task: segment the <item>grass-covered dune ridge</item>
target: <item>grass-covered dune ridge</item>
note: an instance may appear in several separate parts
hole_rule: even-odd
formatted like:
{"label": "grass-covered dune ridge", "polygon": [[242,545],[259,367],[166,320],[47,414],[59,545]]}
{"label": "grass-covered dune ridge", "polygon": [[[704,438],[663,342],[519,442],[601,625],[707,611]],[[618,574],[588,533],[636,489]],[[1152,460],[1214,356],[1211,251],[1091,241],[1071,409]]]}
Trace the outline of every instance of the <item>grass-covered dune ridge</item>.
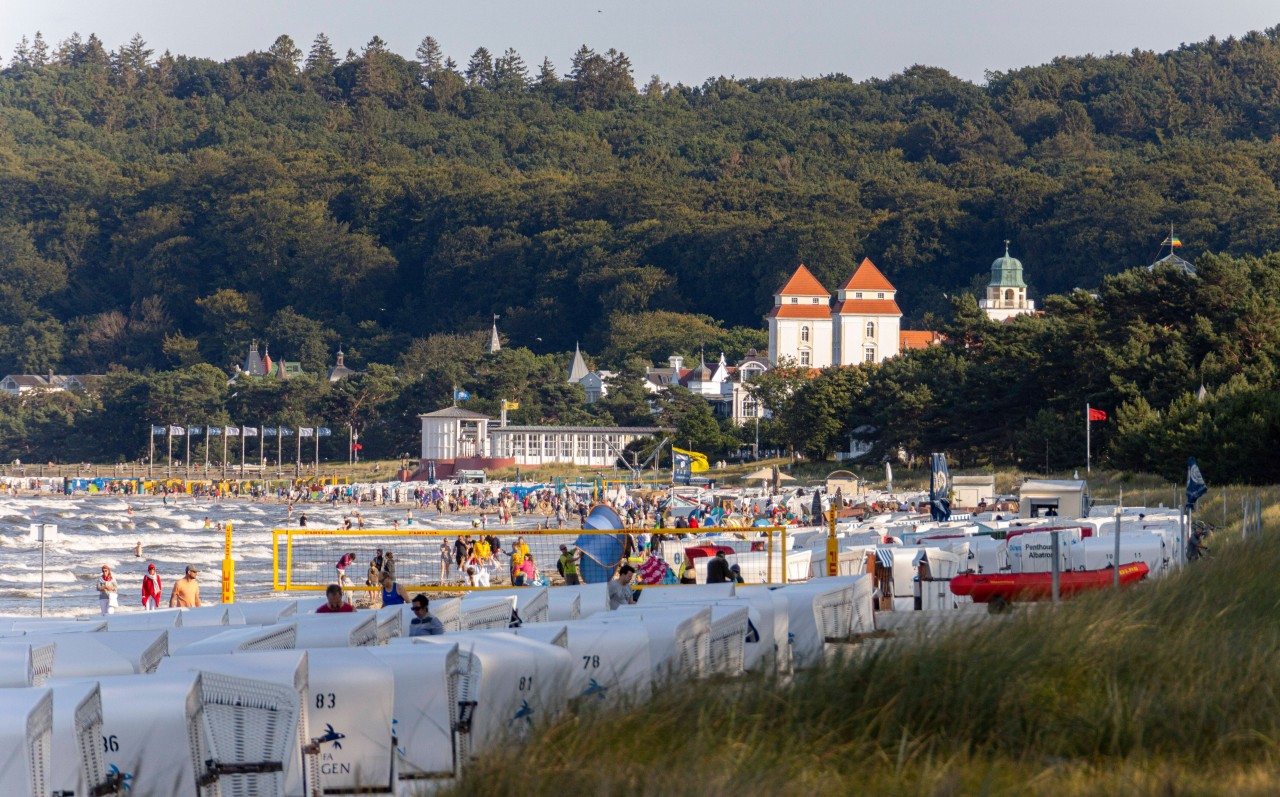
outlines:
{"label": "grass-covered dune ridge", "polygon": [[1110,591],[1076,599],[1054,610],[1042,604],[920,646],[900,640],[861,649],[845,661],[783,683],[763,678],[705,682],[674,688],[625,710],[603,709],[564,716],[524,746],[484,758],[457,791],[461,794],[1101,794],[1280,794],[1280,697],[1280,538],[1257,541],[1214,540],[1215,557],[1163,582],[1144,584],[1118,597]]}

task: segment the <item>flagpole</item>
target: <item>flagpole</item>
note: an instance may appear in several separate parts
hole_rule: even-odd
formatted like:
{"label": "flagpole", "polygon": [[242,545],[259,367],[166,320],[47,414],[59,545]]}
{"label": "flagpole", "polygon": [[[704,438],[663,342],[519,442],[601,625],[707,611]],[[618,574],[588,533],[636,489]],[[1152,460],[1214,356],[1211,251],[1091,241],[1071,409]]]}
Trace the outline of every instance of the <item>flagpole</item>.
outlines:
{"label": "flagpole", "polygon": [[190,441],[191,437],[189,424],[184,423],[185,450],[186,448],[184,471],[184,480],[190,482]]}
{"label": "flagpole", "polygon": [[241,460],[239,470],[242,481],[245,473],[245,428],[240,426],[241,452]]}
{"label": "flagpole", "polygon": [[261,468],[260,472],[265,481],[265,427],[260,426],[259,429],[260,450],[259,455],[259,463]]}
{"label": "flagpole", "polygon": [[315,453],[314,457],[315,467],[315,473],[318,478],[319,474],[319,433],[320,429],[318,426],[315,430],[314,439],[314,449]]}
{"label": "flagpole", "polygon": [[283,427],[276,426],[277,448],[277,471],[279,472],[282,468],[282,434],[281,434]]}
{"label": "flagpole", "polygon": [[295,462],[295,479],[300,477],[301,468],[300,463],[301,441],[301,427],[297,428],[298,435],[296,443],[297,443],[297,448]]}
{"label": "flagpole", "polygon": [[168,454],[166,466],[166,478],[168,479],[172,478],[172,434],[173,424],[168,424]]}
{"label": "flagpole", "polygon": [[1090,405],[1086,402],[1086,473],[1091,472],[1091,418]]}
{"label": "flagpole", "polygon": [[223,454],[221,462],[221,478],[225,481],[226,477],[227,461],[227,451],[228,447],[227,440],[226,427],[224,426],[222,430],[222,435],[224,444],[223,449]]}
{"label": "flagpole", "polygon": [[148,469],[148,479],[152,479],[152,474],[154,455],[154,424],[148,424],[152,427],[149,431],[149,446]]}
{"label": "flagpole", "polygon": [[206,423],[205,428],[205,454],[204,477],[208,479],[209,471],[209,449],[208,440],[210,428]]}

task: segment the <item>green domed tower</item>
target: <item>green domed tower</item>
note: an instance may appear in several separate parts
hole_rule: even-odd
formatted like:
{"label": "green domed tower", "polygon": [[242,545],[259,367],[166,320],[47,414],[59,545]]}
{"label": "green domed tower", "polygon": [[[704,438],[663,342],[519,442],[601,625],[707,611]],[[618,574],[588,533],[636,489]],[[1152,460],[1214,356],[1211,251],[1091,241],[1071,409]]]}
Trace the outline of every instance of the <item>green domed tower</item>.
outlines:
{"label": "green domed tower", "polygon": [[1027,286],[1024,280],[1022,263],[1009,254],[1009,241],[1005,240],[1005,254],[991,264],[991,278],[986,290],[986,297],[978,303],[992,320],[1003,322],[1017,315],[1035,313],[1034,303],[1026,299]]}

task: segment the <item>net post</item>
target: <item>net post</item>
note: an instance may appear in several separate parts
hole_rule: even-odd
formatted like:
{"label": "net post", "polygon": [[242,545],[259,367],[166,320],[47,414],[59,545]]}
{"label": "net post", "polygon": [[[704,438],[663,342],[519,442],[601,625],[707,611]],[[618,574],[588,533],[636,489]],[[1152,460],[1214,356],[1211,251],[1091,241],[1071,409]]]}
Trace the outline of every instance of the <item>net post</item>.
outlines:
{"label": "net post", "polygon": [[235,595],[234,578],[235,563],[232,557],[232,545],[233,523],[229,520],[225,526],[225,550],[222,565],[221,603],[233,603]]}
{"label": "net post", "polygon": [[828,513],[829,529],[826,544],[827,566],[827,573],[829,577],[839,576],[839,551],[836,533],[838,511],[833,505]]}
{"label": "net post", "polygon": [[286,541],[286,567],[285,590],[292,590],[293,557],[293,537],[292,528],[286,531],[287,536]]}
{"label": "net post", "polygon": [[787,559],[787,549],[786,544],[787,534],[787,530],[785,526],[780,528],[781,565],[781,580],[783,585],[788,584]]}
{"label": "net post", "polygon": [[272,559],[273,581],[273,591],[280,591],[279,564],[279,529],[273,529],[272,534],[273,538],[272,543]]}
{"label": "net post", "polygon": [[767,558],[766,571],[766,584],[772,584],[773,580],[773,562],[772,558],[773,548],[773,531],[771,530],[766,532],[766,554]]}

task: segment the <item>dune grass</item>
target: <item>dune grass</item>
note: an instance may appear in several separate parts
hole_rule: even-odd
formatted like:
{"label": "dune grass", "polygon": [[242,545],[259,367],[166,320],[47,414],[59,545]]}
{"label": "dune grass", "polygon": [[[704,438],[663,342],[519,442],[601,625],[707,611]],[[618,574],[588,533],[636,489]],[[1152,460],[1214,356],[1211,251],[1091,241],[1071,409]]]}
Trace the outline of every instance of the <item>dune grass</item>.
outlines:
{"label": "dune grass", "polygon": [[538,731],[529,742],[483,757],[453,791],[459,795],[679,795],[808,794],[966,795],[1280,795],[1280,507],[1269,501],[1263,539],[1241,541],[1237,531],[1213,539],[1214,556],[1169,579],[1137,586],[1119,596],[1109,591],[1083,596],[1055,608],[1042,603],[923,644],[900,639],[856,647],[847,658],[787,680],[757,677],[678,684],[627,707],[601,707],[566,715]]}

